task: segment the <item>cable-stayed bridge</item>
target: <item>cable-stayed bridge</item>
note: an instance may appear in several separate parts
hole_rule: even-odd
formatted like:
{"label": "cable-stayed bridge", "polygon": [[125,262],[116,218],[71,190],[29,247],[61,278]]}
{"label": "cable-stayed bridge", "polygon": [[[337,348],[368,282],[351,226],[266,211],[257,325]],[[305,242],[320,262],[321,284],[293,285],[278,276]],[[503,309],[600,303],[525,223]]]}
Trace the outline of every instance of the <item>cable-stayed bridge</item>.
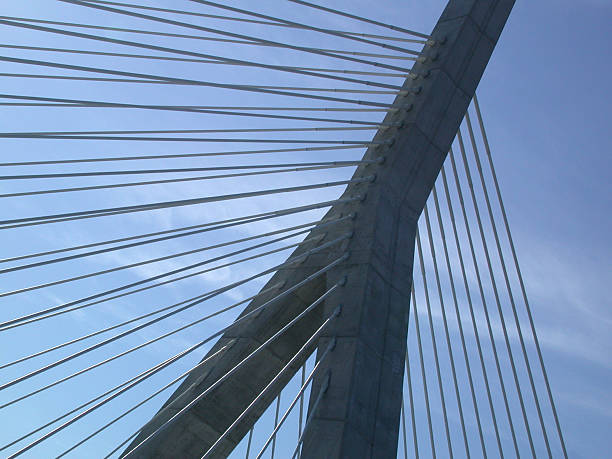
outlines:
{"label": "cable-stayed bridge", "polygon": [[0,410],[8,423],[0,450],[8,457],[487,457],[564,457],[567,453],[497,177],[485,123],[475,92],[514,1],[451,0],[431,31],[416,31],[325,6],[294,0],[259,5],[187,0],[179,3],[60,0],[35,7],[8,5],[0,20],[5,33],[1,56],[6,84],[1,103],[9,114],[0,135],[8,153],[2,157],[3,242],[0,262],[3,350]]}

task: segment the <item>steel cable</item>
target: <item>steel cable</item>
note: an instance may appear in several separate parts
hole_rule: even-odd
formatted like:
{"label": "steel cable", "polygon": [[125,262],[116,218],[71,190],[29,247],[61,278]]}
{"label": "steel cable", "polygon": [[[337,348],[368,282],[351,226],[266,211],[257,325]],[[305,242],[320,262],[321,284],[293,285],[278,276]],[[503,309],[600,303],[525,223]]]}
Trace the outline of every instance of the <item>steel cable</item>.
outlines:
{"label": "steel cable", "polygon": [[[261,238],[293,231],[297,229],[301,230],[289,236],[283,237],[283,239],[293,237],[304,234],[311,231],[312,227],[318,224],[321,229],[333,224],[348,220],[354,217],[348,216],[336,220],[324,221],[319,220],[312,222],[256,235],[197,248],[160,257],[158,257],[107,269],[54,281],[38,284],[11,291],[0,292],[0,298],[5,297],[62,284],[85,279],[100,275],[107,274],[144,265],[202,252],[241,243]],[[215,262],[220,257],[215,257]],[[223,259],[232,255],[224,256]],[[201,266],[201,264],[196,265]]]}
{"label": "steel cable", "polygon": [[[285,325],[231,369],[204,390],[159,427],[133,448],[129,451],[125,452],[123,457],[129,457],[166,429],[188,410],[222,383],[239,369],[252,358],[256,356],[296,323],[325,300],[325,298],[338,288],[337,284],[326,291],[324,294]],[[321,326],[314,335],[316,337],[337,314],[340,311],[337,309]]]}
{"label": "steel cable", "polygon": [[426,374],[424,361],[422,341],[421,337],[417,305],[415,291],[413,282],[411,290],[412,301],[414,313],[416,334],[417,340],[421,373],[426,411],[426,415],[428,427],[431,451],[432,458],[435,459],[437,458],[432,424],[432,420]]}
{"label": "steel cable", "polygon": [[[385,103],[333,97],[295,92],[270,89],[255,86],[220,83],[206,81],[164,76],[123,71],[105,68],[101,68],[68,64],[63,63],[11,57],[7,56],[0,56],[0,61],[54,68],[58,68],[76,71],[114,75],[149,80],[158,80],[166,83],[217,88],[267,94],[336,102],[348,103],[367,106],[388,108],[391,105]],[[402,89],[394,86],[389,90],[396,91]],[[0,24],[7,22],[0,20]]]}
{"label": "steel cable", "polygon": [[[134,387],[141,382],[160,371],[183,356],[203,345],[203,341],[182,352],[166,360],[162,365],[158,366],[154,370],[150,370],[142,376],[123,387],[113,394],[109,395],[103,400],[99,402],[70,419],[61,425],[53,429],[24,447],[6,459],[12,459],[21,455],[42,442],[99,408]],[[206,360],[212,359],[215,355],[206,358]],[[220,350],[217,354],[221,352]]]}
{"label": "steel cable", "polygon": [[[528,377],[538,416],[548,456],[552,459],[552,455],[548,437],[542,415],[540,403],[535,384],[531,367],[528,356],[513,294],[509,279],[505,261],[500,243],[497,227],[494,216],[492,211],[490,199],[482,169],[482,166],[469,114],[469,112],[466,112],[466,122],[474,156],[484,196],[490,222],[504,279],[516,328],[523,357],[527,371]],[[531,430],[525,417],[526,429]],[[535,458],[535,449],[531,443],[532,451]]]}
{"label": "steel cable", "polygon": [[104,216],[112,212],[123,213],[128,213],[199,204],[260,196],[290,192],[301,191],[358,183],[370,182],[374,179],[374,175],[363,178],[300,186],[263,190],[252,192],[239,193],[209,197],[181,200],[139,205],[126,206],[85,211],[56,214],[34,217],[6,220],[0,220],[0,229],[5,229],[23,226],[28,226],[38,224],[43,224],[47,221],[52,221],[56,219],[77,217],[75,219],[91,216]]}
{"label": "steel cable", "polygon": [[433,350],[435,367],[440,397],[445,431],[449,456],[452,459],[454,457],[449,428],[448,423],[448,417],[446,407],[446,398],[444,392],[439,361],[437,342],[432,319],[431,304],[429,296],[429,291],[427,283],[423,253],[422,249],[420,232],[417,230],[416,238],[420,268],[423,285],[423,291],[425,296],[429,326]]}
{"label": "steel cable", "polygon": [[[202,459],[211,457],[215,450],[229,435],[238,423],[242,421],[259,400],[268,392],[269,392],[287,371],[293,365],[314,347],[321,334],[340,313],[340,305],[318,328],[306,341],[299,349],[296,353],[268,383],[242,412],[203,455]],[[335,284],[324,294],[296,317],[303,316],[319,304],[339,286],[344,284]],[[275,425],[275,431],[271,437],[273,442],[271,455],[273,458],[276,435],[278,424],[278,404],[277,409]],[[256,459],[260,457],[263,452],[261,450]]]}
{"label": "steel cable", "polygon": [[296,455],[301,455],[300,447],[302,444],[303,438],[306,433],[310,427],[312,418],[315,416],[319,405],[323,397],[328,390],[331,377],[331,372],[329,369],[326,375],[321,386],[320,386],[318,394],[313,403],[310,405],[309,414],[306,420],[303,431],[299,438],[295,449],[293,455],[292,453],[291,459],[295,459]]}
{"label": "steel cable", "polygon": [[[90,371],[103,365],[149,345],[177,332],[172,330],[153,339],[140,344],[127,350],[103,360],[62,378],[1,405],[0,410],[14,404],[73,378]],[[252,313],[261,311],[262,309],[277,300],[284,297],[306,283],[317,277],[315,275],[325,271],[347,259],[345,257],[337,260],[326,267],[297,284],[279,294],[259,307],[238,319],[228,326],[210,336],[202,344],[208,342],[224,333],[226,331],[247,319],[252,317]],[[216,296],[251,280],[255,278],[260,277],[267,272],[264,272],[241,281],[217,290],[214,294]],[[186,327],[182,327],[179,331]]]}
{"label": "steel cable", "polygon": [[[186,107],[177,107],[158,105],[128,104],[122,103],[69,99],[41,97],[5,94],[0,94],[0,99],[25,100],[31,100],[59,102],[67,106],[95,108],[116,108],[137,109],[179,112],[249,117],[271,119],[277,119],[301,121],[327,122],[334,123],[379,126],[379,122],[366,121],[297,116],[244,112],[223,110],[197,109]],[[367,146],[372,143],[364,141],[363,145]],[[269,150],[273,152],[277,150]]]}
{"label": "steel cable", "polygon": [[[459,330],[464,360],[468,377],[471,397],[478,429],[480,443],[483,456],[486,459],[487,455],[478,407],[476,399],[476,393],[474,387],[472,372],[465,340],[465,336],[462,323],[453,275],[445,233],[436,187],[435,185],[432,190],[439,230],[440,232],[449,280],[453,301],[455,311],[455,315]],[[447,180],[444,176],[442,180]]]}
{"label": "steel cable", "polygon": [[[69,448],[65,450],[56,457],[58,459],[63,457],[89,440],[126,416],[159,394],[184,378],[194,371],[206,364],[215,357],[221,354],[231,346],[231,344],[228,346],[224,346],[210,356],[205,358],[200,362],[189,370],[183,373],[157,390],[150,396],[144,400],[133,406],[99,428],[95,431],[80,440]],[[154,373],[149,373],[136,383],[137,384],[151,376]],[[177,360],[174,360],[167,365],[173,363]],[[125,390],[130,390],[133,386],[132,386]],[[187,354],[182,354],[181,357],[185,355]]]}
{"label": "steel cable", "polygon": [[[206,59],[211,59],[231,63],[245,64],[250,66],[302,75],[349,82],[366,85],[385,87],[385,84],[366,80],[358,80],[350,78],[323,74],[301,70],[287,68],[283,66],[231,58],[204,53],[188,51],[149,44],[135,42],[65,30],[39,26],[32,24],[16,22],[2,18],[0,22],[7,25],[54,33],[112,43],[195,57]],[[270,41],[264,39],[261,43],[273,44],[284,48],[312,53],[334,58],[401,72],[409,72],[407,68],[331,53]],[[219,33],[213,29],[177,21],[165,20],[151,16],[97,5],[83,3],[82,5],[90,7],[151,20],[163,22],[208,32]],[[33,20],[25,18],[7,18],[19,21],[38,23],[55,23],[52,21]],[[244,35],[227,32],[223,35],[234,37],[244,38]],[[72,23],[58,23],[59,25],[72,26]],[[66,2],[73,0],[59,0]]]}
{"label": "steel cable", "polygon": [[[126,292],[113,296],[109,295],[148,283],[192,268],[192,266],[177,269],[124,285],[52,307],[14,319],[0,323],[0,332],[72,311],[81,309],[114,299],[191,277],[209,272],[218,269],[276,253],[301,244],[301,242],[284,247],[221,265],[187,274],[182,276]],[[296,261],[303,259],[314,253],[321,251],[351,236],[345,235],[323,244],[302,254],[291,259],[285,263],[277,266],[271,270],[267,270],[257,275],[253,279],[272,272],[280,267],[287,267]]]}
{"label": "steel cable", "polygon": [[302,399],[305,391],[308,386],[325,360],[327,356],[333,349],[336,343],[334,338],[319,357],[313,368],[307,378],[302,378],[301,386],[297,394],[288,407],[279,421],[275,423],[274,429],[260,450],[255,459],[260,459],[267,448],[276,438],[278,432],[298,401]]}
{"label": "steel cable", "polygon": [[[197,300],[204,298],[208,299],[208,297],[217,291],[212,291],[204,294],[200,294],[177,303],[147,313],[119,323],[87,334],[82,336],[20,358],[5,364],[0,365],[0,370],[40,356],[45,354],[82,341],[86,340],[113,330],[166,311]],[[226,308],[224,308],[214,313],[216,315],[225,312],[234,308],[261,295],[282,287],[282,284],[275,284],[274,286],[263,290],[256,295]]]}
{"label": "steel cable", "polygon": [[[516,457],[520,456],[514,425],[508,401],[506,388],[502,374],[497,347],[494,337],[486,299],[478,262],[476,255],[465,204],[458,174],[457,168],[452,150],[450,150],[449,155],[460,202],[465,227],[470,249],[472,260],[482,304],[488,331],[489,339],[493,353],[496,368],[505,409],[512,438]],[[462,138],[458,130],[457,140],[459,141],[460,149],[464,149]]]}
{"label": "steel cable", "polygon": [[[433,236],[427,202],[424,208],[424,214],[431,257],[433,264],[438,296],[443,322],[444,330],[451,369],[451,371],[459,415],[462,435],[467,459],[471,457],[466,430],[462,403],[459,390],[459,386],[457,380],[457,374],[454,354],[452,348],[451,341],[448,329],[448,325],[438,265]],[[425,282],[423,287],[426,287]]]}
{"label": "steel cable", "polygon": [[[489,275],[500,320],[509,359],[512,371],[514,382],[518,397],[524,424],[533,458],[535,459],[536,455],[531,432],[529,425],[524,401],[515,361],[510,342],[507,328],[496,280],[494,274],[493,268],[478,205],[469,166],[465,152],[465,147],[461,151],[464,166],[469,183],[470,192],[478,226]],[[468,115],[466,112],[466,122]]]}
{"label": "steel cable", "polygon": [[357,161],[342,161],[299,163],[263,164],[248,164],[225,166],[193,167],[189,168],[144,169],[134,170],[89,171],[83,172],[71,172],[17,175],[15,174],[7,175],[0,175],[0,181],[11,180],[24,180],[58,178],[87,177],[94,176],[136,175],[151,174],[196,172],[205,172],[238,170],[261,169],[277,169],[281,168],[291,170],[296,167],[300,168],[307,167],[332,167],[355,166],[380,163],[380,160],[359,160]]}
{"label": "steel cable", "polygon": [[[211,33],[236,39],[254,42],[265,45],[291,49],[293,50],[313,53],[335,58],[339,57],[333,54],[308,48],[247,35],[175,20],[144,14],[126,10],[78,0],[60,0],[62,2],[101,10],[162,23]],[[296,26],[302,29],[306,29],[341,37],[346,39],[380,47],[407,54],[419,55],[418,51],[411,50],[400,47],[363,38],[344,34],[303,24],[290,21],[224,5],[209,1],[201,0],[189,0],[193,2],[223,9],[234,11],[246,15],[270,19],[274,22],[283,23]],[[373,64],[366,62],[359,62],[366,64]]]}
{"label": "steel cable", "polygon": [[332,169],[346,167],[352,167],[348,165],[340,165],[336,166],[313,166],[301,168],[290,168],[238,173],[203,176],[157,180],[97,185],[66,188],[62,188],[17,192],[0,194],[0,198],[9,198],[41,195],[74,192],[90,191],[108,189],[125,188],[129,187],[179,183],[183,183],[197,181],[222,179],[242,177],[247,177],[276,174],[303,172]]}
{"label": "steel cable", "polygon": [[[417,52],[388,44],[365,39],[357,37],[352,34],[325,28],[321,28],[312,26],[258,13],[251,11],[228,6],[214,2],[201,0],[191,0],[189,1],[213,7],[227,10],[250,16],[262,18],[279,25],[284,25],[297,28],[314,31],[325,34],[336,36],[343,38],[400,52],[414,54],[418,54]],[[101,3],[95,1],[92,3]]]}
{"label": "steel cable", "polygon": [[[151,319],[144,323],[106,339],[46,365],[0,385],[0,390],[3,390],[14,385],[22,382],[55,367],[63,364],[73,359],[83,355],[138,331],[155,324],[167,318],[194,307],[205,301],[210,299],[214,296],[217,296],[224,292],[218,291],[208,296],[203,296],[177,309],[166,313],[161,316]],[[183,329],[182,326],[179,330]]]}
{"label": "steel cable", "polygon": [[359,21],[375,25],[422,38],[429,40],[430,36],[425,34],[400,27],[384,23],[355,15],[330,8],[325,7],[301,0],[288,0],[290,2],[331,13]]}
{"label": "steel cable", "polygon": [[81,158],[50,160],[4,162],[0,163],[0,167],[31,166],[66,164],[74,164],[104,162],[114,162],[144,160],[174,159],[195,158],[201,158],[208,157],[259,154],[322,151],[348,150],[365,148],[370,144],[366,144],[362,146],[358,145],[338,146],[309,147],[299,148],[275,149],[230,151],[201,153],[167,154],[131,156],[97,157]]}
{"label": "steel cable", "polygon": [[[485,386],[486,392],[500,458],[503,459],[504,455],[500,437],[499,428],[492,398],[489,380],[486,369],[482,348],[474,311],[473,303],[462,253],[460,241],[448,183],[444,166],[441,171],[446,200],[453,231],[455,246],[458,255],[468,307],[470,314],[472,329],[476,342],[481,369]],[[457,187],[459,200],[463,203],[463,195],[457,181]],[[468,240],[472,246],[471,232],[468,227],[466,231]],[[452,148],[449,154],[452,163],[454,160],[452,157]],[[480,272],[476,269],[477,277]]]}
{"label": "steel cable", "polygon": [[[408,388],[410,403],[411,421],[412,427],[413,443],[415,455],[415,459],[419,459],[419,453],[417,432],[415,411],[413,393],[411,372],[408,357],[408,351],[407,349],[405,363],[407,375]],[[407,456],[407,449],[406,454]]]}
{"label": "steel cable", "polygon": [[[188,226],[108,240],[47,251],[0,259],[0,263],[16,261],[89,248],[157,236],[170,235],[138,242],[137,245],[159,242],[179,237],[188,236],[250,223],[254,222],[332,206],[332,205],[353,202],[361,198],[345,198],[320,203],[248,215],[240,217],[214,221],[202,224]],[[92,251],[64,257],[8,268],[12,270],[26,269],[24,267],[31,267],[93,255],[98,252]],[[113,251],[136,246],[131,244],[113,247]]]}
{"label": "steel cable", "polygon": [[486,134],[478,101],[476,94],[474,97],[474,104],[485,147],[486,152],[501,212],[519,281],[520,286],[528,317],[532,334],[545,384],[555,423],[562,449],[564,457],[568,457],[560,425],[556,408],[554,403],[547,373],[545,368],[541,350],[528,300],[524,283],[520,269],[513,240],[511,234],[505,209],[501,195],[500,189],[492,159],[489,143]]}
{"label": "steel cable", "polygon": [[[87,0],[91,3],[96,3],[128,7],[132,8],[186,15],[211,18],[223,20],[236,21],[274,26],[294,28],[300,28],[299,26],[276,22],[256,20],[243,18],[223,16],[189,11],[160,8],[153,7],[128,3],[124,3],[98,0]],[[324,29],[330,31],[347,35],[351,35],[362,36],[366,38],[375,38],[393,41],[400,41],[423,44],[427,41],[420,39],[411,39],[398,37],[378,35],[360,33],[348,31]]]}

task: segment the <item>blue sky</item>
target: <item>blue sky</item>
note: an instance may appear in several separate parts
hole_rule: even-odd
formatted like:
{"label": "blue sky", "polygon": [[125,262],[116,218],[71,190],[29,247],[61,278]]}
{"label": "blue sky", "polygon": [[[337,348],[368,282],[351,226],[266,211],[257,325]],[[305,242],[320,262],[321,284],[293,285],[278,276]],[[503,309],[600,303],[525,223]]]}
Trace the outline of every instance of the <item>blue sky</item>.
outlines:
{"label": "blue sky", "polygon": [[[612,5],[604,0],[574,2],[562,0],[517,3],[479,87],[479,97],[509,218],[570,456],[577,458],[609,458],[612,425],[610,303],[605,287],[610,284],[610,164],[608,126],[611,118],[609,89]],[[22,231],[5,230],[0,241],[0,258],[130,234],[155,231],[338,197],[340,187],[290,195],[290,199],[274,197],[83,221],[68,225],[45,225]],[[282,261],[291,252],[287,251],[232,269],[223,269],[180,283],[51,321],[44,327],[5,332],[0,338],[0,356],[4,362],[149,310],[151,303],[159,308],[250,275]],[[257,179],[214,181],[123,189],[101,193],[75,193],[35,198],[4,199],[0,212],[4,219],[55,212],[176,199],[301,183],[313,183],[350,177],[352,169],[302,173],[298,179],[286,174]],[[229,322],[229,314],[92,374],[4,410],[3,419],[16,419],[0,433],[1,444],[109,387],[118,375],[125,378],[147,368]],[[269,99],[252,93],[154,85],[50,82],[2,77],[3,93],[169,104],[270,105]],[[187,114],[122,110],[2,108],[2,131],[200,128],[202,118]],[[5,276],[1,292],[224,241],[311,221],[323,215],[319,211],[230,230],[218,235],[210,233],[156,247],[120,252],[67,266]],[[236,150],[253,146],[170,142],[36,141],[2,139],[2,160],[80,157]],[[119,59],[60,55],[4,50],[0,54],[210,80],[253,84],[315,85],[314,81],[290,75],[264,74],[237,67],[140,62],[136,65]],[[84,296],[91,292],[202,260],[196,255],[77,283],[1,298],[3,319]],[[372,2],[338,0],[333,7],[423,32],[431,29],[446,2],[384,1],[372,8]],[[104,14],[54,2],[4,2],[0,14],[189,33],[188,30]],[[132,403],[196,363],[202,352],[153,378],[149,387],[106,408],[35,450],[30,457],[58,453]],[[150,38],[150,42],[249,59],[304,65],[338,65],[336,61],[259,47],[240,47],[187,40]],[[202,310],[193,310],[171,320],[169,324],[148,330],[30,383],[3,391],[2,402],[64,375],[201,316]],[[362,149],[331,152],[176,160],[174,167],[193,166],[359,159]],[[322,15],[280,0],[259,3],[262,12],[333,28],[378,33],[382,30],[337,17]],[[155,412],[164,395],[77,450],[91,457],[107,453]],[[0,42],[140,53],[134,49],[0,27]],[[267,38],[298,43],[308,39],[313,46],[351,49],[343,43],[280,28],[264,32]],[[265,127],[268,121],[206,117],[206,128]],[[207,311],[252,295],[264,284],[259,280],[209,303]],[[309,134],[308,138],[370,139],[371,131]],[[1,72],[68,74],[72,73],[3,63]],[[3,382],[51,360],[42,360],[0,371]],[[166,2],[160,0],[143,3],[218,13],[187,1]],[[45,188],[51,184],[11,184],[0,183],[1,192]],[[276,105],[316,106],[322,103],[278,97]],[[131,164],[71,166],[71,170],[139,167]],[[94,181],[54,181],[55,185],[112,183],[108,178]],[[381,114],[348,114],[344,118],[381,119]],[[109,32],[105,34],[143,42],[143,37]],[[240,26],[241,33],[261,34],[255,26]],[[169,167],[167,161],[149,161],[147,167]],[[212,22],[216,26],[232,31],[232,23]],[[388,102],[392,96],[358,96]],[[320,86],[339,87],[344,83],[323,81]],[[277,138],[297,138],[300,134],[277,134]],[[288,436],[281,444],[289,446],[296,440]],[[246,0],[231,5],[252,7]],[[277,121],[276,126],[289,127],[290,123]],[[293,396],[283,396],[283,408]],[[9,173],[23,173],[24,169],[12,168]]]}
{"label": "blue sky", "polygon": [[[487,100],[490,137],[495,146],[497,168],[504,176],[501,181],[540,336],[571,455],[575,457],[609,457],[611,420],[610,377],[612,344],[610,338],[610,302],[604,292],[610,280],[610,184],[609,180],[610,160],[605,131],[610,118],[610,98],[605,75],[610,69],[611,38],[608,28],[612,8],[609,2],[518,2],[480,87],[481,100]],[[584,46],[584,37],[589,37],[598,47]]]}

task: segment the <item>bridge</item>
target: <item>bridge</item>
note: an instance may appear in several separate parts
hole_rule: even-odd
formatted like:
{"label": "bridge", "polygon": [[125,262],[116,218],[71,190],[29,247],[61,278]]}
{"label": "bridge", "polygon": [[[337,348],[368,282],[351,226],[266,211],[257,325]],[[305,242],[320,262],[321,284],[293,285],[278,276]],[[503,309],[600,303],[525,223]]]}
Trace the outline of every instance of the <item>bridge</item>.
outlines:
{"label": "bridge", "polygon": [[429,32],[388,24],[327,5],[291,0],[255,6],[192,0],[171,4],[92,0],[60,0],[46,4],[34,18],[8,12],[0,20],[16,39],[2,46],[9,83],[0,103],[30,113],[0,135],[10,154],[2,157],[3,243],[0,272],[5,279],[0,298],[13,306],[2,311],[0,330],[8,345],[0,364],[3,419],[19,419],[7,427],[10,437],[0,448],[7,457],[302,457],[568,457],[511,231],[476,90],[514,3],[510,0],[450,0]]}

